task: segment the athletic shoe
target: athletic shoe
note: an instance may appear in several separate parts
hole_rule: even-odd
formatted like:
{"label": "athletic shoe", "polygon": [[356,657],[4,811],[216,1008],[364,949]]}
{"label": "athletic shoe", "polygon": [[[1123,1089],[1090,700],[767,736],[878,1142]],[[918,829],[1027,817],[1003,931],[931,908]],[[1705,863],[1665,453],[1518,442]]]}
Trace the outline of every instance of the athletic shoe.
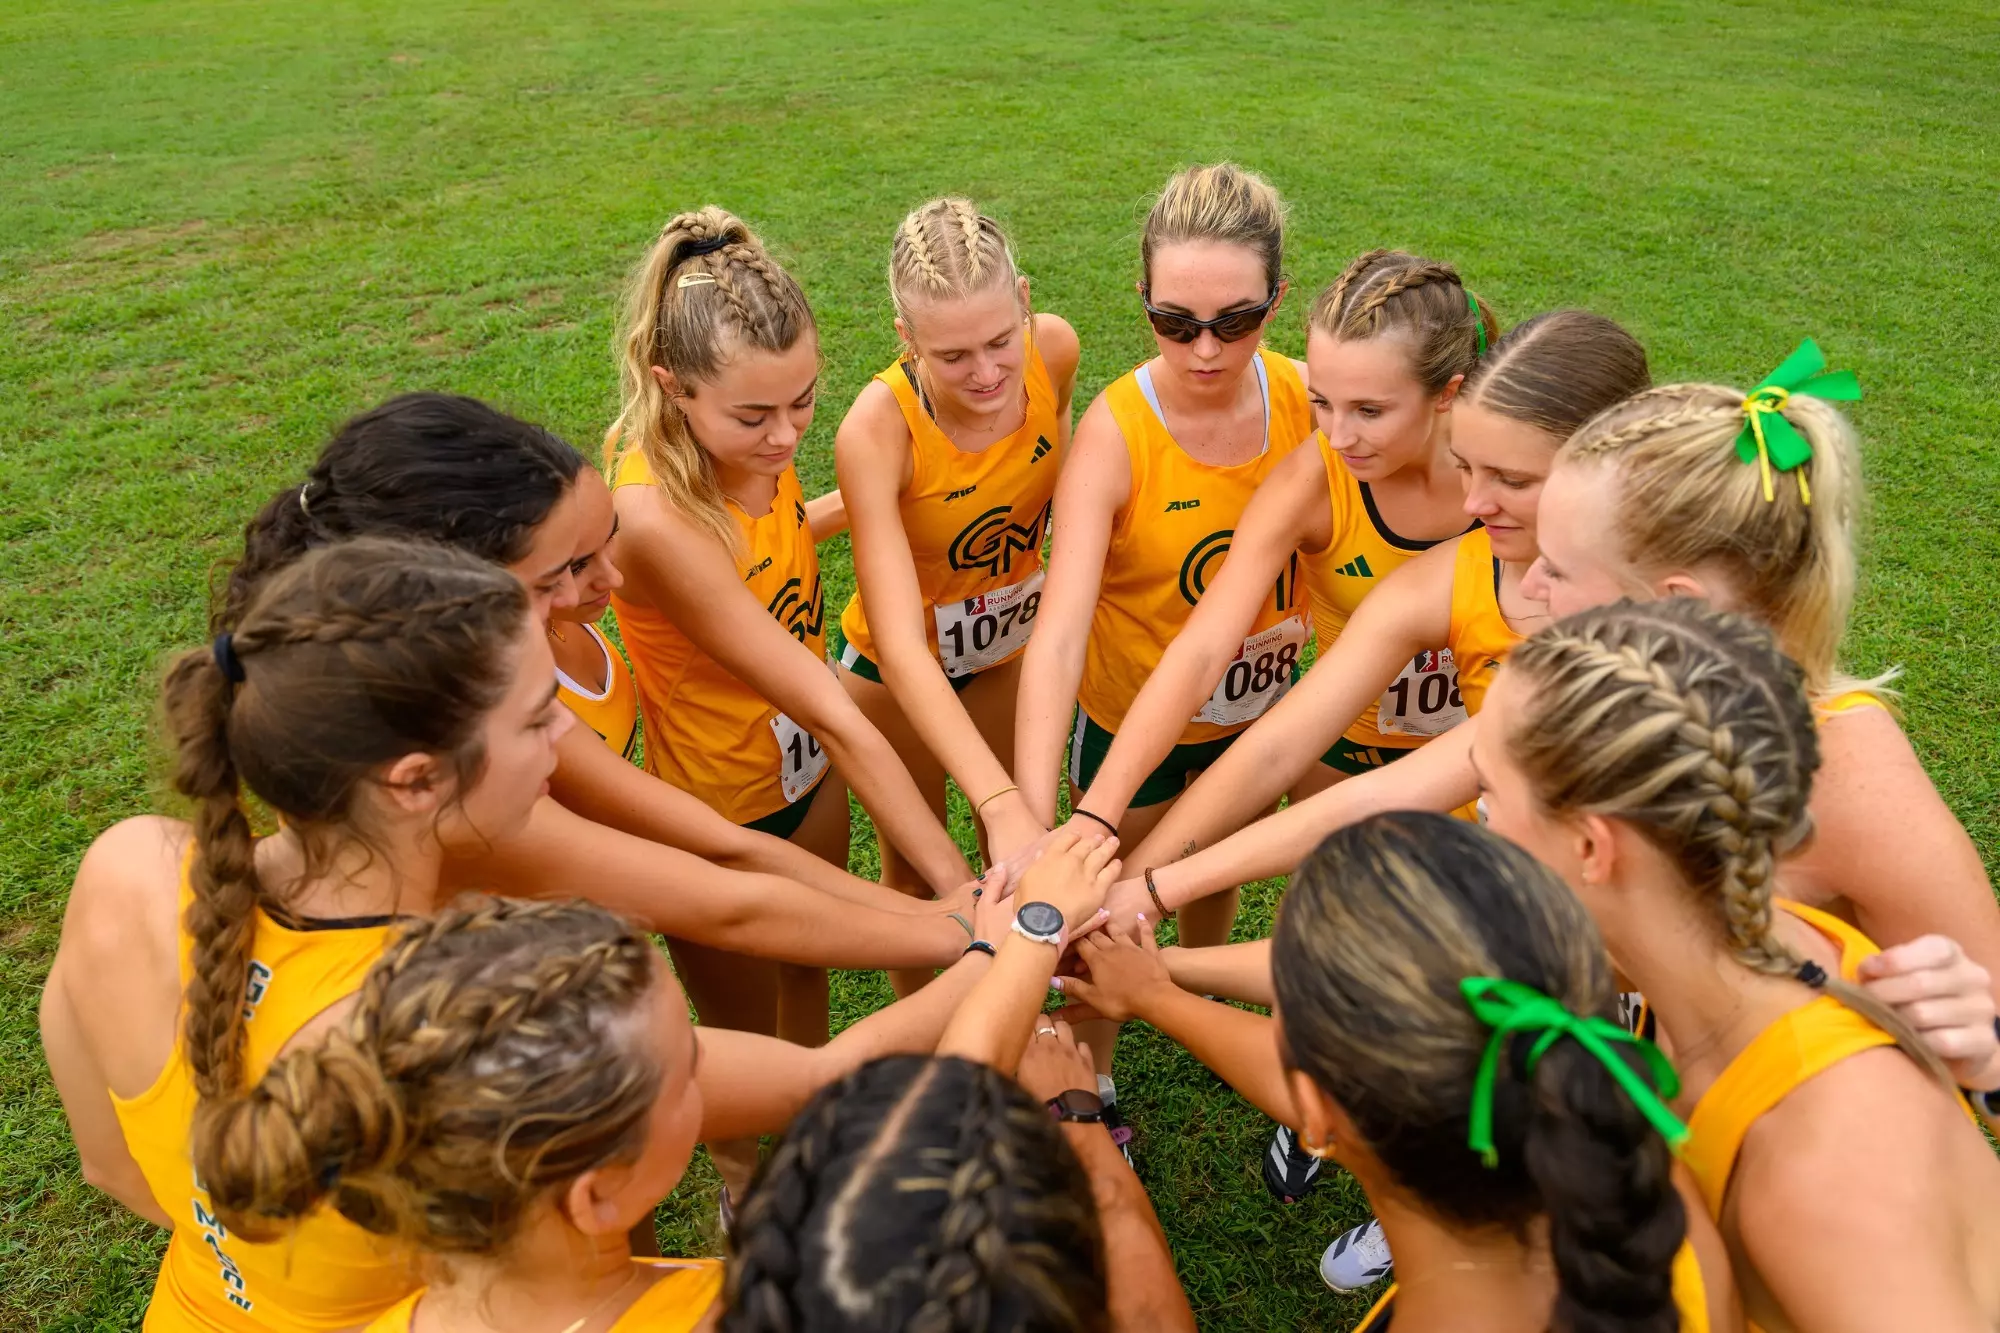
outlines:
{"label": "athletic shoe", "polygon": [[1125,1121],[1118,1107],[1115,1084],[1110,1076],[1098,1075],[1097,1080],[1104,1124],[1114,1144],[1118,1147],[1128,1166],[1136,1170],[1136,1165],[1131,1147],[1134,1131]]}
{"label": "athletic shoe", "polygon": [[733,1234],[736,1218],[736,1211],[728,1188],[725,1184],[720,1190],[718,1197],[718,1225],[722,1236],[726,1238]]}
{"label": "athletic shoe", "polygon": [[1379,1222],[1372,1218],[1365,1223],[1341,1235],[1325,1251],[1319,1266],[1320,1275],[1327,1286],[1335,1291],[1350,1291],[1362,1289],[1389,1275],[1393,1267],[1393,1258]]}
{"label": "athletic shoe", "polygon": [[1316,1185],[1322,1165],[1321,1160],[1306,1153],[1299,1147],[1296,1136],[1289,1127],[1279,1124],[1264,1157],[1262,1172],[1264,1181],[1272,1195],[1282,1203],[1293,1204],[1303,1199]]}

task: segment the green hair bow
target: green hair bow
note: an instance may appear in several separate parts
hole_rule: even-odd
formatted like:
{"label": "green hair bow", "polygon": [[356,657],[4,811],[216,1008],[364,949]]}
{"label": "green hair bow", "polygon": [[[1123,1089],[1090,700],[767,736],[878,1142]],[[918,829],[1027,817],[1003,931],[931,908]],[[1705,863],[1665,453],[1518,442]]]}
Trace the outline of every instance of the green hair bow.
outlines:
{"label": "green hair bow", "polygon": [[[1811,457],[1812,447],[1781,413],[1791,396],[1801,395],[1852,402],[1863,396],[1853,371],[1826,372],[1826,359],[1814,340],[1808,338],[1744,398],[1745,423],[1734,444],[1741,461],[1759,464],[1765,501],[1774,501],[1772,470],[1789,471],[1797,469]],[[1798,476],[1802,502],[1810,505],[1810,491],[1803,471]]]}
{"label": "green hair bow", "polygon": [[[1528,1056],[1527,1070],[1531,1073],[1544,1052],[1560,1038],[1571,1037],[1598,1059],[1672,1148],[1679,1149],[1689,1131],[1663,1100],[1679,1094],[1679,1079],[1666,1057],[1654,1044],[1601,1017],[1576,1015],[1557,1000],[1525,984],[1499,977],[1474,977],[1461,980],[1460,989],[1474,1015],[1494,1030],[1485,1048],[1475,1079],[1467,1144],[1491,1169],[1499,1160],[1493,1140],[1494,1097],[1500,1057],[1508,1038],[1516,1032],[1543,1030]],[[1636,1046],[1660,1091],[1657,1092],[1611,1049],[1614,1041]]]}

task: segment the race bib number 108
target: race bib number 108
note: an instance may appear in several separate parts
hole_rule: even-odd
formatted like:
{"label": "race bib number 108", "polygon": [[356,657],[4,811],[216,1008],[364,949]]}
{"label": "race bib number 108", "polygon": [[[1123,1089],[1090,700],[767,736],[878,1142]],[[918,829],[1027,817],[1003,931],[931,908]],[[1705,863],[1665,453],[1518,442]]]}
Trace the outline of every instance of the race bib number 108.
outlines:
{"label": "race bib number 108", "polygon": [[1420,652],[1403,670],[1379,700],[1377,726],[1383,734],[1429,738],[1437,736],[1466,719],[1456,665],[1450,648]]}
{"label": "race bib number 108", "polygon": [[819,779],[829,766],[829,759],[814,737],[780,711],[772,716],[770,724],[780,748],[780,773],[783,796],[788,804],[797,802]]}
{"label": "race bib number 108", "polygon": [[947,677],[962,678],[1006,659],[1026,644],[1039,609],[1045,572],[1039,569],[1024,582],[934,607],[940,660]]}
{"label": "race bib number 108", "polygon": [[1308,632],[1303,618],[1295,616],[1246,638],[1212,695],[1193,720],[1223,725],[1243,724],[1259,717],[1288,692]]}

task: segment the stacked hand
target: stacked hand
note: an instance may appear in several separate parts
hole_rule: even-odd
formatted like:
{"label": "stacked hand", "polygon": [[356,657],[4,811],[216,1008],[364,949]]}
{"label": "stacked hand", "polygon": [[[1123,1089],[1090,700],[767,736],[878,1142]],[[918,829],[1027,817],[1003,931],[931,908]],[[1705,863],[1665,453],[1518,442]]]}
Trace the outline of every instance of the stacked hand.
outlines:
{"label": "stacked hand", "polygon": [[1991,980],[1987,970],[1969,958],[1953,939],[1929,934],[1883,951],[1861,962],[1858,975],[1869,993],[1895,1010],[1947,1064],[1961,1086],[1981,1091],[2000,1089],[2000,1033],[1996,1033]]}
{"label": "stacked hand", "polygon": [[1045,1102],[1071,1089],[1094,1091],[1097,1087],[1095,1068],[1088,1045],[1077,1041],[1069,1024],[1044,1013],[1036,1017],[1036,1029],[1022,1055],[1016,1074],[1017,1081],[1034,1097]]}
{"label": "stacked hand", "polygon": [[1140,915],[1137,930],[1131,937],[1105,931],[1079,941],[1075,952],[1082,974],[1063,978],[1062,993],[1089,1007],[1095,1017],[1122,1022],[1141,1015],[1161,996],[1178,991],[1162,959],[1150,922]]}
{"label": "stacked hand", "polygon": [[1066,827],[1049,835],[1038,858],[1021,874],[1014,897],[1021,902],[1040,901],[1049,903],[1062,912],[1071,941],[1100,926],[1099,911],[1122,863],[1114,859],[1116,839],[1089,841]]}

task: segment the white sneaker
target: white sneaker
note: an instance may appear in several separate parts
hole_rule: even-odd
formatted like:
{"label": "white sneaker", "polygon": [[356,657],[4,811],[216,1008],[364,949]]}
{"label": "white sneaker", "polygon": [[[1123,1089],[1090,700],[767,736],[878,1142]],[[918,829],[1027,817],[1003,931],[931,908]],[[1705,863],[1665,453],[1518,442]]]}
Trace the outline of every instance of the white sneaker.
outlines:
{"label": "white sneaker", "polygon": [[1320,1275],[1327,1286],[1337,1291],[1350,1291],[1365,1288],[1387,1276],[1393,1268],[1393,1259],[1380,1223],[1372,1218],[1365,1223],[1341,1235],[1325,1251],[1319,1266]]}

